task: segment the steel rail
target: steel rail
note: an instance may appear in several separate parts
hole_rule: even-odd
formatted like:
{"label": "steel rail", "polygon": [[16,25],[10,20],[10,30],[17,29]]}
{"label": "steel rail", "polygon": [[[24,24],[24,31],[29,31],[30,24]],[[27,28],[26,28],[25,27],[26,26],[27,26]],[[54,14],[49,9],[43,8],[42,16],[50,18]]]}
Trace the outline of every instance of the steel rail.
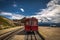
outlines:
{"label": "steel rail", "polygon": [[19,31],[23,29],[24,28],[19,28],[21,29],[18,29],[14,31],[10,32],[0,36],[0,40],[7,40],[13,36],[14,35],[18,33],[19,32],[21,32]]}

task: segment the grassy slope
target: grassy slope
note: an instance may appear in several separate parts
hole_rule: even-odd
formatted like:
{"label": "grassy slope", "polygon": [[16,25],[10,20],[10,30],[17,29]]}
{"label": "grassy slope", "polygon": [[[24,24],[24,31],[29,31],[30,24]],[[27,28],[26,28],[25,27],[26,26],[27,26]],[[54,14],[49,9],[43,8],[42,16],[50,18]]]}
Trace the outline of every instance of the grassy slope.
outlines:
{"label": "grassy slope", "polygon": [[60,28],[58,27],[44,27],[40,26],[39,28],[39,32],[45,39],[46,40],[60,40]]}
{"label": "grassy slope", "polygon": [[10,20],[4,17],[0,16],[0,28],[2,24],[2,28],[4,25],[5,27],[8,26],[15,26],[12,20]]}

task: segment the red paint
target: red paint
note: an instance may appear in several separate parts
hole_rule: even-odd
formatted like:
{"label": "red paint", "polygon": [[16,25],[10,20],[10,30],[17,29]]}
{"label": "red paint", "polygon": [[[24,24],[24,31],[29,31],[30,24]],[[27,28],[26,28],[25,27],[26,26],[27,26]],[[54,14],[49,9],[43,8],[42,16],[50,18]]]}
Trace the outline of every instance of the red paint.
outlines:
{"label": "red paint", "polygon": [[25,21],[25,31],[38,31],[38,20],[35,18],[26,18]]}
{"label": "red paint", "polygon": [[32,31],[38,31],[38,26],[33,26],[31,27]]}

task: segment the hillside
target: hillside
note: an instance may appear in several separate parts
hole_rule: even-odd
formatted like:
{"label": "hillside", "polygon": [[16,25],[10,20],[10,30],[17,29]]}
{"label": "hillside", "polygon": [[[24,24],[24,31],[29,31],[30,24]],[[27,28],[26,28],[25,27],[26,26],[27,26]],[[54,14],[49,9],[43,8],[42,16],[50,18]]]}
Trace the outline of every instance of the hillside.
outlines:
{"label": "hillside", "polygon": [[12,20],[9,19],[4,17],[0,16],[0,29],[3,28],[13,26],[15,26]]}

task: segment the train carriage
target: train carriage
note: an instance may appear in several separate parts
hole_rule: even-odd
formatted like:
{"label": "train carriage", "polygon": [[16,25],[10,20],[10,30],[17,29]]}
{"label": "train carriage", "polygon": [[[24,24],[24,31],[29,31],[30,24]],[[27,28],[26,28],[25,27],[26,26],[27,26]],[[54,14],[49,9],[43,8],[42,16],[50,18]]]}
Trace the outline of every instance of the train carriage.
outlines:
{"label": "train carriage", "polygon": [[30,31],[30,20],[31,19],[27,18],[25,20],[25,31]]}
{"label": "train carriage", "polygon": [[32,17],[33,18],[26,18],[25,21],[25,31],[29,32],[34,31],[38,31],[38,20],[36,18]]}
{"label": "train carriage", "polygon": [[32,31],[38,31],[38,20],[36,18],[32,17],[31,20],[31,27]]}

